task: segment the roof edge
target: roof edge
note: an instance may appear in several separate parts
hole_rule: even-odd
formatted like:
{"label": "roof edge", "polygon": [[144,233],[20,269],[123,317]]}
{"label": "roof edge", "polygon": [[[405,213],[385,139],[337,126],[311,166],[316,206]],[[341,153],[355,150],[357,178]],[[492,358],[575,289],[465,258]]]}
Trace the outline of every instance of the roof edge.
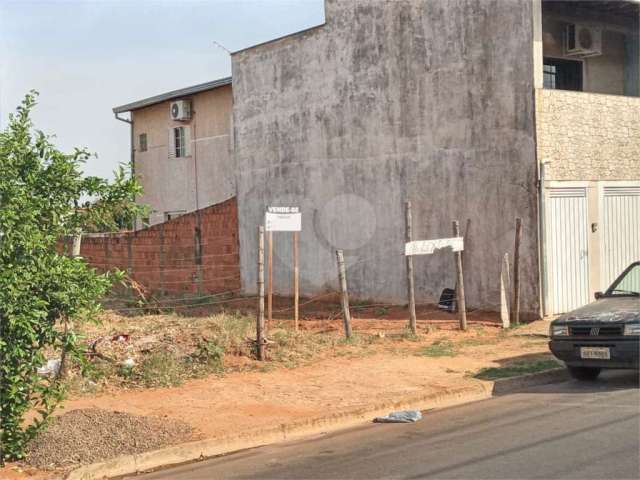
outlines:
{"label": "roof edge", "polygon": [[115,114],[128,112],[160,103],[169,100],[180,97],[194,94],[232,84],[232,77],[225,77],[220,79],[175,90],[164,93],[126,104],[119,106],[117,106],[112,109]]}
{"label": "roof edge", "polygon": [[232,56],[252,49],[264,46],[284,40],[288,39],[288,38],[300,35],[326,26],[326,19],[323,23],[300,30],[295,32],[278,37],[247,47],[231,52]]}

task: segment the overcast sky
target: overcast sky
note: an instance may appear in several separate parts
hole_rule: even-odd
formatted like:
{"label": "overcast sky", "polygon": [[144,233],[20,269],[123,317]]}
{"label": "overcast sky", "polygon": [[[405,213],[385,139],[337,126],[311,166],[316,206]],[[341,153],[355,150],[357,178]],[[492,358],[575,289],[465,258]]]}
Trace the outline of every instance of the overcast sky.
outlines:
{"label": "overcast sky", "polygon": [[214,45],[214,40],[233,51],[319,24],[324,21],[324,0],[38,0],[0,0],[0,127],[7,126],[7,116],[31,88],[40,91],[40,98],[34,116],[37,128],[57,136],[57,145],[64,150],[85,146],[99,157],[89,161],[84,170],[90,175],[109,176],[118,163],[129,159],[129,126],[113,118],[112,107],[167,91],[231,75],[230,55]]}

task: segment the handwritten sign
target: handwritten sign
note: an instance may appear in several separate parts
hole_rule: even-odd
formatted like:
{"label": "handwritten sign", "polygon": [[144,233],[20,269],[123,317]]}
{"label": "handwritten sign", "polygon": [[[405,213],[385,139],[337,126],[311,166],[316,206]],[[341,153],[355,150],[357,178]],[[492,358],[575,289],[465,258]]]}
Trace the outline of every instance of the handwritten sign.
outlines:
{"label": "handwritten sign", "polygon": [[405,244],[405,256],[416,255],[429,255],[441,250],[446,250],[453,252],[464,251],[464,246],[463,237],[456,237],[450,238],[428,240],[424,240],[412,241]]}
{"label": "handwritten sign", "polygon": [[265,217],[265,227],[266,231],[290,231],[292,232],[301,231],[301,215],[299,207],[268,207]]}

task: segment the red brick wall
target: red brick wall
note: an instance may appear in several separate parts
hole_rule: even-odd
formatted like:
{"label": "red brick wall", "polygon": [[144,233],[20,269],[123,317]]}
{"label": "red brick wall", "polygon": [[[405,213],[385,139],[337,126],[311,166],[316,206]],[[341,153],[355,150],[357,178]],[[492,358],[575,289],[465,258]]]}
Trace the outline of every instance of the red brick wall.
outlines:
{"label": "red brick wall", "polygon": [[101,270],[118,269],[126,271],[130,269],[132,278],[152,292],[164,292],[169,294],[192,293],[215,293],[240,290],[240,280],[237,201],[233,198],[224,202],[200,210],[201,233],[202,279],[199,286],[196,250],[196,229],[198,212],[189,213],[167,222],[134,232],[126,232],[115,234],[99,234],[82,236],[81,256],[90,264]]}

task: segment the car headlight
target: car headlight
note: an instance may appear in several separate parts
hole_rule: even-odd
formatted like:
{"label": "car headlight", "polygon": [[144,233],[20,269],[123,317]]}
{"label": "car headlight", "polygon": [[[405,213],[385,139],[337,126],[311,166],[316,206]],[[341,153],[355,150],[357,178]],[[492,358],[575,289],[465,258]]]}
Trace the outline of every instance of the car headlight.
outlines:
{"label": "car headlight", "polygon": [[624,335],[636,335],[636,336],[640,335],[640,324],[625,324],[624,329]]}
{"label": "car headlight", "polygon": [[559,336],[568,336],[569,334],[569,329],[567,325],[552,325],[551,324],[549,333],[551,337]]}

